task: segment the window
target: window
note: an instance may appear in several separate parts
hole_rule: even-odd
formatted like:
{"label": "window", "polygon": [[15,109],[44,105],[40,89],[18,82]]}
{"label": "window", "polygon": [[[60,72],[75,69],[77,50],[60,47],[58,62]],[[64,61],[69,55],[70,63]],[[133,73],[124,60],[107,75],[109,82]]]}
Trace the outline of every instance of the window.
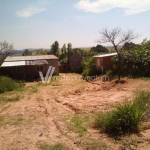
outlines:
{"label": "window", "polygon": [[100,66],[100,59],[97,59],[97,66]]}

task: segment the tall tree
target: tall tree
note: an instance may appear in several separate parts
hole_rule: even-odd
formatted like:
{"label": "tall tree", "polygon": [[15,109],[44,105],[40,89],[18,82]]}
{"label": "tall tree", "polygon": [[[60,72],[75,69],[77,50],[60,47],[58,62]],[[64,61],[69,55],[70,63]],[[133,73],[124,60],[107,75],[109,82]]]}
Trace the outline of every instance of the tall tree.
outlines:
{"label": "tall tree", "polygon": [[30,49],[25,49],[22,55],[23,56],[31,56],[32,55],[32,51],[28,50]]}
{"label": "tall tree", "polygon": [[70,43],[68,43],[67,52],[68,50],[68,58],[71,54],[72,48],[72,44]]}
{"label": "tall tree", "polygon": [[51,46],[51,48],[50,53],[55,55],[58,56],[59,56],[59,45],[58,41],[55,41]]}
{"label": "tall tree", "polygon": [[66,45],[65,43],[62,48],[62,53],[65,58],[67,56],[67,52]]}
{"label": "tall tree", "polygon": [[118,27],[115,28],[111,30],[109,30],[106,28],[102,29],[99,33],[100,33],[100,39],[97,41],[100,43],[111,43],[113,46],[117,54],[118,58],[118,80],[120,80],[121,74],[121,60],[122,58],[120,53],[119,52],[118,46],[122,45],[127,42],[129,42],[138,37],[140,35],[135,35],[132,30],[127,30],[126,32],[122,32],[124,31],[120,28]]}
{"label": "tall tree", "polygon": [[5,58],[10,55],[14,52],[14,49],[13,44],[10,44],[6,41],[2,42],[0,42],[0,63],[2,63]]}

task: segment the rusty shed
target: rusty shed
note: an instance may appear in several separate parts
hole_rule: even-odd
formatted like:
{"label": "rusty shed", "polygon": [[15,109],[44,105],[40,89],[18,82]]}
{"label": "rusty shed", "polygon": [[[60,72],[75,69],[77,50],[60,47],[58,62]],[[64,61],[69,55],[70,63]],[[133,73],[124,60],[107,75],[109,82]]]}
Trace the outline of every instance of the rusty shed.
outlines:
{"label": "rusty shed", "polygon": [[53,55],[43,55],[39,56],[17,56],[11,57],[9,56],[6,58],[1,66],[2,73],[5,75],[9,76],[14,79],[25,80],[34,80],[39,78],[39,72],[40,70],[43,74],[45,76],[49,67],[50,66],[55,67],[54,74],[55,75],[59,75],[58,57],[57,57]]}

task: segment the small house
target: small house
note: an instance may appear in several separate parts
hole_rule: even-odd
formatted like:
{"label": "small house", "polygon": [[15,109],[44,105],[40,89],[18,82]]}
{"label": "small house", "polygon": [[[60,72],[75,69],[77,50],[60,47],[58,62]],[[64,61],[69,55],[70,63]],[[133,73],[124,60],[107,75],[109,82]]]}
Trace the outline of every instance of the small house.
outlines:
{"label": "small house", "polygon": [[53,55],[42,55],[38,56],[9,56],[6,58],[1,66],[2,75],[3,74],[9,76],[14,79],[31,81],[39,78],[39,72],[40,70],[43,74],[43,76],[45,76],[48,70],[49,66],[55,67],[54,74],[55,75],[59,75],[58,57],[57,57]]}
{"label": "small house", "polygon": [[106,54],[94,56],[95,60],[96,71],[97,70],[99,70],[103,72],[105,70],[112,68],[113,64],[112,63],[111,57],[112,59],[112,57],[117,55],[117,53],[108,53],[110,54]]}

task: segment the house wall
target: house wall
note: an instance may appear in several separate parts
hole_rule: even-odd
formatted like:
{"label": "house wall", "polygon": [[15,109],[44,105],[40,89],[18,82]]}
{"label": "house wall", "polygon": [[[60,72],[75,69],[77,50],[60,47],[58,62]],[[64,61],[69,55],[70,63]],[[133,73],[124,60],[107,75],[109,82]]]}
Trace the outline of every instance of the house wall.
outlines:
{"label": "house wall", "polygon": [[80,70],[80,69],[82,58],[84,56],[78,55],[73,55],[75,56],[70,56],[69,59],[69,63],[70,71],[75,72],[81,71]]}
{"label": "house wall", "polygon": [[2,68],[2,74],[10,77],[15,79],[22,80],[25,78],[25,66],[19,66],[21,67],[17,66],[19,67],[6,67]]}
{"label": "house wall", "polygon": [[42,64],[44,65],[33,65],[25,66],[25,76],[26,80],[29,80],[36,79],[40,78],[39,73],[39,71],[41,71],[44,77],[46,74],[48,69],[48,65],[46,64]]}
{"label": "house wall", "polygon": [[45,60],[50,64],[48,64],[48,68],[50,66],[55,67],[54,74],[55,75],[59,75],[59,70],[58,59],[47,59],[49,60]]}
{"label": "house wall", "polygon": [[113,65],[111,60],[112,56],[108,56],[110,57],[105,57],[101,58],[103,57],[98,58],[98,57],[95,58],[95,62],[96,70],[102,70],[102,66],[104,70],[105,68],[105,70],[108,69],[112,68]]}

